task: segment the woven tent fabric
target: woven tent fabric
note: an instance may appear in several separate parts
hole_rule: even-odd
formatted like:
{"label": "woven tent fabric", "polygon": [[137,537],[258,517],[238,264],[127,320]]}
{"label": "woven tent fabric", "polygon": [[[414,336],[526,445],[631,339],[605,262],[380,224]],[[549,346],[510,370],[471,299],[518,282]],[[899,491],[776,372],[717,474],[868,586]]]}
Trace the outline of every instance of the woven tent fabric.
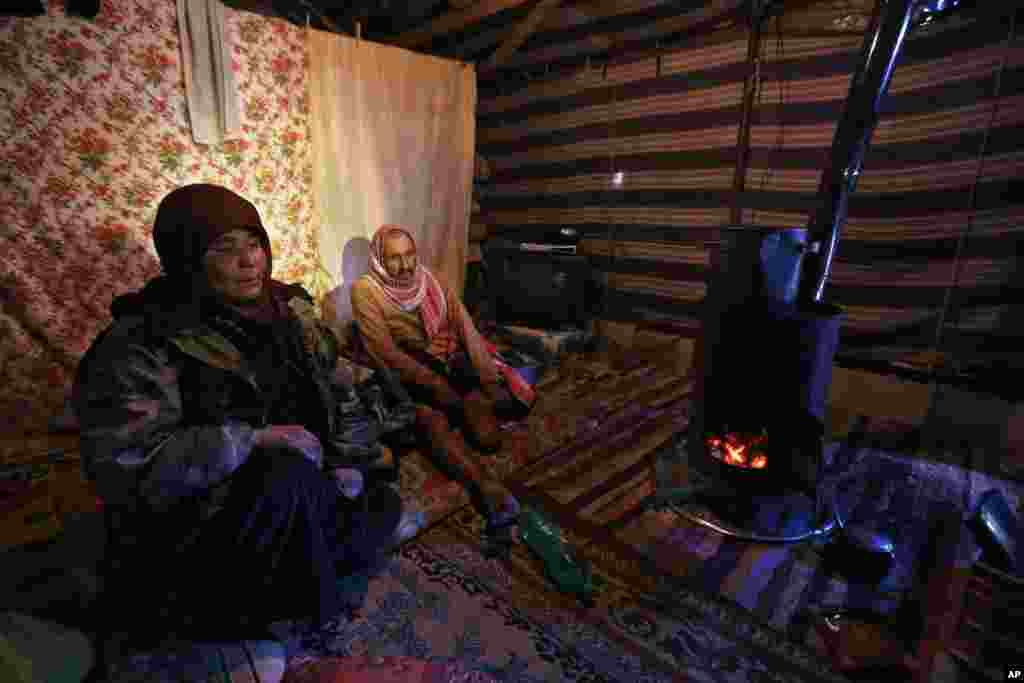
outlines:
{"label": "woven tent fabric", "polygon": [[[491,162],[495,173],[482,212],[497,237],[534,240],[547,231],[571,224],[582,232],[584,247],[608,278],[607,318],[626,321],[671,320],[693,324],[700,320],[710,253],[730,215],[747,45],[745,32],[725,29],[675,48],[572,69],[554,69],[548,77],[530,79],[496,78],[480,83],[479,149]],[[1009,41],[1008,5],[911,33],[901,54],[849,213],[826,297],[844,307],[843,353],[909,359],[927,349],[943,351],[965,364],[1005,357],[1020,339],[1019,306],[1013,302],[1022,285],[1017,274],[1024,207],[1013,192],[1024,167],[1021,40]],[[817,200],[817,188],[864,41],[858,34],[788,37],[769,31],[763,35],[759,88],[752,118],[749,168],[741,203],[743,224],[765,227],[805,227]]]}

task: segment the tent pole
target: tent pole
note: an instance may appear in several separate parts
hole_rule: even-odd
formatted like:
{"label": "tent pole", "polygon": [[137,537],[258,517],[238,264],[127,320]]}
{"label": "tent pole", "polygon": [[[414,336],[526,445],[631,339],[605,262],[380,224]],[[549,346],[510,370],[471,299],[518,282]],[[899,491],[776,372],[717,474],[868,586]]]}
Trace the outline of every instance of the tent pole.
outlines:
{"label": "tent pole", "polygon": [[733,182],[733,196],[730,220],[734,226],[742,222],[742,199],[749,162],[750,150],[750,129],[754,98],[759,87],[761,29],[764,16],[752,6],[747,51],[747,73],[745,79],[742,100],[741,116],[737,136],[737,159]]}

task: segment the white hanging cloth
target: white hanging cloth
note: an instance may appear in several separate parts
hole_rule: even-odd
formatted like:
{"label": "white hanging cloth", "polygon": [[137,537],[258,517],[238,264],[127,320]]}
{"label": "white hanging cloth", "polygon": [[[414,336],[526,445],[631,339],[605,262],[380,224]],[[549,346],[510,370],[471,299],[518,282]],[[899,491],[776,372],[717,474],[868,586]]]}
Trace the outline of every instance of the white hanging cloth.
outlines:
{"label": "white hanging cloth", "polygon": [[240,112],[235,74],[231,68],[231,51],[227,33],[226,10],[220,0],[177,0],[177,4],[187,105],[194,141],[200,144],[215,144],[238,135],[241,129]]}

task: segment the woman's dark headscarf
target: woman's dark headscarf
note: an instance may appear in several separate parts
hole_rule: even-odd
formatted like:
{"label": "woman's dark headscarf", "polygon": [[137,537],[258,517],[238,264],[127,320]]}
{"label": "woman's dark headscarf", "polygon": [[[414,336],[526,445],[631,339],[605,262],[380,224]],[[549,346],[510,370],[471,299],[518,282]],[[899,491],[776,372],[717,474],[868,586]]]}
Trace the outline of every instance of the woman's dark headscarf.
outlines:
{"label": "woman's dark headscarf", "polygon": [[263,243],[268,259],[268,274],[271,256],[270,241],[256,208],[252,203],[226,188],[209,184],[192,184],[174,190],[163,199],[158,207],[153,234],[156,250],[165,274],[173,279],[189,277],[202,270],[204,255],[208,247],[222,235],[237,229],[245,229],[257,235]]}
{"label": "woman's dark headscarf", "polygon": [[165,276],[178,287],[206,299],[212,294],[206,287],[203,259],[208,248],[221,236],[234,230],[244,229],[258,236],[266,254],[267,269],[263,291],[259,301],[250,306],[229,306],[236,312],[246,318],[266,320],[272,319],[276,312],[271,290],[272,255],[269,236],[264,227],[256,207],[250,202],[227,188],[210,184],[192,184],[175,189],[162,200],[158,208],[153,231],[154,244]]}
{"label": "woman's dark headscarf", "polygon": [[[270,272],[272,266],[270,241],[256,208],[252,203],[226,188],[208,184],[195,184],[178,188],[166,196],[159,205],[154,226],[154,243],[165,275],[161,289],[188,293],[204,322],[223,334],[244,352],[270,407],[269,416],[287,423],[306,423],[319,413],[309,405],[317,390],[307,381],[312,370],[303,346],[301,325],[289,311],[287,300],[295,294],[292,287],[271,279]],[[266,279],[259,300],[250,305],[231,304],[221,299],[208,287],[203,261],[206,251],[220,236],[237,229],[248,230],[260,238],[267,257]],[[316,433],[326,433],[327,427],[318,423],[306,425]]]}

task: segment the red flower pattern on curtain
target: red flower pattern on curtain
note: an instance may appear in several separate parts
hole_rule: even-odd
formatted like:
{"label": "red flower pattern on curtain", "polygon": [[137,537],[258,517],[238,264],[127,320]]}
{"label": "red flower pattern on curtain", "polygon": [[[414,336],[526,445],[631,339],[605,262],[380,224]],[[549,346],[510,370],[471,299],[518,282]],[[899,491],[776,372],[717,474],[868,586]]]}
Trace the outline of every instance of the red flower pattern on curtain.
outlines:
{"label": "red flower pattern on curtain", "polygon": [[306,96],[305,30],[284,21],[229,9],[229,29],[239,81],[244,130],[241,138],[213,147],[194,144],[188,128],[175,3],[144,3],[131,0],[105,0],[93,21],[68,16],[59,3],[50,2],[47,16],[0,19],[0,176],[0,302],[0,435],[40,430],[62,410],[79,357],[110,320],[109,305],[115,296],[138,288],[160,271],[149,233],[158,202],[170,189],[192,182],[217,182],[240,192],[256,204],[279,251],[274,255],[275,278],[302,282],[319,298],[327,288],[318,276]]}

